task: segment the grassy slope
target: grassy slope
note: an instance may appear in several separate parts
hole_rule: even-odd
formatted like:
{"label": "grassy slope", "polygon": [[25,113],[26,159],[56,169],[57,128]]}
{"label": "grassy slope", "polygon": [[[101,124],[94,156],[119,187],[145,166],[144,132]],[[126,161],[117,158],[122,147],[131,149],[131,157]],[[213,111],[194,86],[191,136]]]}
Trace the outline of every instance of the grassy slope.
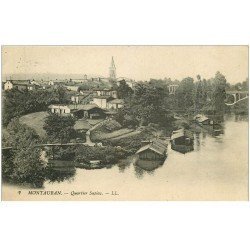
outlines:
{"label": "grassy slope", "polygon": [[237,103],[233,106],[232,105],[231,111],[235,112],[237,114],[248,114],[248,105],[249,99],[244,99],[246,100],[243,100]]}
{"label": "grassy slope", "polygon": [[43,130],[44,121],[45,117],[49,114],[46,112],[38,112],[29,114],[23,116],[19,118],[20,123],[25,124],[30,127],[34,129],[38,134],[41,137],[45,137],[46,133],[44,129]]}
{"label": "grassy slope", "polygon": [[119,137],[123,135],[126,135],[134,131],[133,129],[121,128],[123,129],[116,130],[112,132],[106,133],[108,132],[98,131],[98,130],[91,133],[91,139],[94,141],[98,141],[114,138]]}

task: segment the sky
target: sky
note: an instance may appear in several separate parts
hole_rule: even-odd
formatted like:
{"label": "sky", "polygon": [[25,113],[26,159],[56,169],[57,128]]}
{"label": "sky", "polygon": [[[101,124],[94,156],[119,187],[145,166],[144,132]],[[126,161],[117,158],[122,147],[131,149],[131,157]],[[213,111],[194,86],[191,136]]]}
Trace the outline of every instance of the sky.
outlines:
{"label": "sky", "polygon": [[2,73],[7,76],[21,74],[25,75],[32,74],[67,74],[92,75],[99,75],[108,77],[112,55],[115,61],[117,77],[128,77],[137,81],[142,80],[149,80],[150,78],[161,79],[168,78],[180,80],[189,76],[195,78],[199,74],[203,78],[212,78],[218,70],[225,75],[228,82],[232,84],[244,81],[248,76],[248,46],[2,46]]}

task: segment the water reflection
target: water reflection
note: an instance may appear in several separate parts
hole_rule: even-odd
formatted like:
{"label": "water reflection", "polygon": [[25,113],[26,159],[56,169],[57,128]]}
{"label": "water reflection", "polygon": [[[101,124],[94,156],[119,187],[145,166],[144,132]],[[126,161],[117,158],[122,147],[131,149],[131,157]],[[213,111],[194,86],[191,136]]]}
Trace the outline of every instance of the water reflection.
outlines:
{"label": "water reflection", "polygon": [[176,146],[171,145],[172,150],[174,150],[180,153],[185,154],[193,151],[194,149],[194,145],[174,145]]}
{"label": "water reflection", "polygon": [[154,175],[155,171],[155,169],[151,170],[147,170],[140,167],[136,165],[134,167],[135,172],[135,176],[139,179],[142,179],[143,178],[145,174],[152,175]]}
{"label": "water reflection", "polygon": [[135,163],[135,165],[147,171],[152,171],[162,166],[164,162],[164,160],[145,160],[137,159]]}
{"label": "water reflection", "polygon": [[62,182],[67,180],[70,182],[74,180],[74,177],[76,173],[76,169],[74,167],[70,166],[58,167],[59,166],[55,166],[51,167],[47,167],[46,170],[46,179],[50,182]]}
{"label": "water reflection", "polygon": [[120,160],[117,165],[120,173],[124,173],[127,168],[128,168],[135,163],[135,159],[136,160],[134,156],[131,156],[125,159]]}
{"label": "water reflection", "polygon": [[235,116],[235,120],[234,118],[235,122],[242,121],[247,121],[248,123],[248,117],[249,116],[245,115],[236,114]]}

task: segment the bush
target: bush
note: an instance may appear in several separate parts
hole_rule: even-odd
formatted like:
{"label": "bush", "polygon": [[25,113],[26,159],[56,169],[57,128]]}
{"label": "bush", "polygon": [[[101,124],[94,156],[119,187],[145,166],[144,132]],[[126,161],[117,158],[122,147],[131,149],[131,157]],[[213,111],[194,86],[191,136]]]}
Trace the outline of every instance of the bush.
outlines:
{"label": "bush", "polygon": [[109,164],[118,162],[118,160],[124,158],[126,154],[126,152],[122,149],[117,148],[112,146],[100,147],[92,147],[84,145],[77,147],[75,154],[76,153],[75,157],[76,161],[82,162],[88,162],[92,160],[101,160],[101,162],[105,164]]}

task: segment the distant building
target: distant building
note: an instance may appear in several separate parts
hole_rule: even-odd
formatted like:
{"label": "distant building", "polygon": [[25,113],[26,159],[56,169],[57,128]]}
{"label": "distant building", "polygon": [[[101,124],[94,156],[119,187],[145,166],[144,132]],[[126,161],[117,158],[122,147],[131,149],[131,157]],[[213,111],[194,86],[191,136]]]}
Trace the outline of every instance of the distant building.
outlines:
{"label": "distant building", "polygon": [[109,96],[95,96],[97,97],[93,97],[93,99],[92,103],[97,105],[98,106],[103,109],[107,109],[108,107],[108,102],[112,100],[113,100],[113,98]]}
{"label": "distant building", "polygon": [[106,117],[106,113],[105,115],[104,110],[93,104],[88,104],[86,105],[79,105],[77,106],[77,110],[73,110],[72,113],[75,117],[79,118],[96,119],[102,119]]}
{"label": "distant building", "polygon": [[39,88],[42,89],[50,89],[54,87],[50,85],[49,86],[48,82],[42,82],[40,83],[39,84]]}
{"label": "distant building", "polygon": [[115,81],[116,79],[116,69],[113,57],[112,55],[111,64],[109,68],[109,76],[110,80],[111,80]]}
{"label": "distant building", "polygon": [[94,119],[105,118],[106,115],[105,114],[103,110],[97,106],[93,104],[82,105],[82,104],[77,105],[73,104],[67,105],[54,104],[56,105],[51,105],[49,106],[49,110],[53,113],[68,116],[66,115],[71,115],[76,117],[79,118],[87,118]]}
{"label": "distant building", "polygon": [[174,95],[176,91],[176,90],[178,87],[178,85],[174,84],[172,84],[168,86],[169,93],[170,95],[173,94]]}
{"label": "distant building", "polygon": [[48,85],[53,86],[54,86],[54,81],[50,80],[49,82],[48,80]]}
{"label": "distant building", "polygon": [[124,100],[122,99],[115,99],[113,100],[112,100],[107,103],[107,107],[108,109],[112,109],[117,110],[123,107],[124,105]]}
{"label": "distant building", "polygon": [[210,125],[212,121],[207,117],[203,115],[199,114],[194,117],[195,122],[201,125]]}
{"label": "distant building", "polygon": [[4,90],[16,89],[21,90],[33,90],[39,87],[38,86],[38,85],[33,83],[32,84],[30,80],[9,80],[4,83]]}
{"label": "distant building", "polygon": [[69,114],[67,115],[71,114],[72,110],[76,108],[74,107],[76,106],[72,105],[57,104],[53,105],[53,104],[49,106],[49,111],[50,109],[51,113],[60,114]]}
{"label": "distant building", "polygon": [[85,99],[90,95],[88,93],[87,95],[81,94],[77,94],[72,96],[71,97],[71,101],[74,103],[78,104],[83,103]]}
{"label": "distant building", "polygon": [[166,158],[167,154],[167,143],[159,139],[156,139],[150,142],[146,145],[139,149],[136,153],[139,157],[140,160],[162,160]]}
{"label": "distant building", "polygon": [[75,91],[78,92],[79,90],[79,86],[77,86],[65,85],[66,89],[71,91]]}
{"label": "distant building", "polygon": [[173,131],[171,137],[171,148],[176,151],[183,153],[189,152],[193,150],[194,138],[194,136],[192,132],[188,130],[182,129],[178,129],[180,130]]}
{"label": "distant building", "polygon": [[109,96],[115,98],[117,98],[117,92],[116,90],[106,89],[100,90],[99,89],[95,90],[95,91],[98,97],[99,96]]}

